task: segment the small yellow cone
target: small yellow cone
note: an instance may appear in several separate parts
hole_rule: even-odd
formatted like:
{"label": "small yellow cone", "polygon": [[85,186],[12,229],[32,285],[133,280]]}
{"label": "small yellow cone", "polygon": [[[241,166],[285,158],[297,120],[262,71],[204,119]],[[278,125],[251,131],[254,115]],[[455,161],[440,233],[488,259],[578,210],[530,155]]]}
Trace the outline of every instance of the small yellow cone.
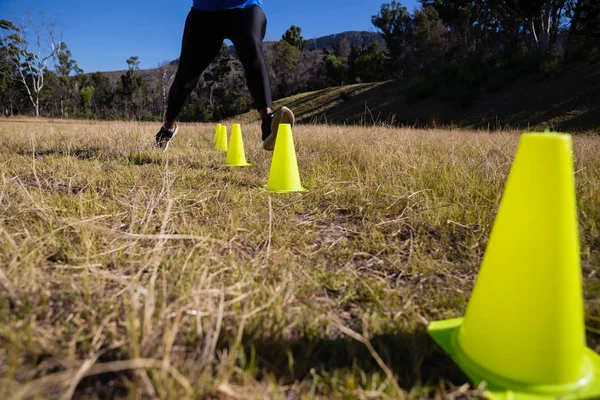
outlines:
{"label": "small yellow cone", "polygon": [[219,132],[216,139],[215,149],[221,151],[226,152],[228,151],[227,132],[227,128],[225,125],[221,125]]}
{"label": "small yellow cone", "polygon": [[266,187],[270,191],[281,193],[305,191],[301,184],[291,126],[290,124],[280,124],[278,130],[270,171],[268,182]]}
{"label": "small yellow cone", "polygon": [[250,166],[246,159],[242,135],[241,128],[240,124],[233,124],[228,151],[226,159],[226,164],[230,166]]}
{"label": "small yellow cone", "polygon": [[219,122],[216,127],[216,128],[213,140],[215,143],[216,146],[218,136],[222,125]]}
{"label": "small yellow cone", "polygon": [[476,384],[486,380],[490,398],[518,400],[541,399],[600,398],[600,356],[586,348],[579,246],[571,136],[562,134],[523,134],[514,161],[476,283],[464,318],[433,322],[427,327],[430,334]]}

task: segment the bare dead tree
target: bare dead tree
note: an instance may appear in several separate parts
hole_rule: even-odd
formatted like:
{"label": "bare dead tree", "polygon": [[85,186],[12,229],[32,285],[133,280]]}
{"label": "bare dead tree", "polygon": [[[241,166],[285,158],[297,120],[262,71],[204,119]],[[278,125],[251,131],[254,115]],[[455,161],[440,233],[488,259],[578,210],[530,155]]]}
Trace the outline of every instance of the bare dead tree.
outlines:
{"label": "bare dead tree", "polygon": [[[532,7],[533,13],[527,13],[523,12],[516,7],[503,3],[498,8],[507,10],[512,14],[524,20],[524,27],[530,31],[536,47],[541,54],[545,54],[554,47],[560,30],[563,26],[564,15],[567,5],[568,0],[544,0],[536,2],[537,6],[537,10]],[[528,5],[527,0],[522,3]]]}
{"label": "bare dead tree", "polygon": [[[16,68],[18,80],[24,85],[29,99],[35,111],[37,117],[40,115],[40,103],[39,105],[40,94],[45,85],[45,75],[50,63],[54,60],[60,47],[60,42],[56,30],[56,24],[53,20],[48,21],[43,13],[40,13],[40,22],[35,22],[32,17],[28,11],[19,29],[15,34],[15,38],[14,43],[19,51],[12,53],[10,60]],[[27,40],[29,38],[32,43]]]}

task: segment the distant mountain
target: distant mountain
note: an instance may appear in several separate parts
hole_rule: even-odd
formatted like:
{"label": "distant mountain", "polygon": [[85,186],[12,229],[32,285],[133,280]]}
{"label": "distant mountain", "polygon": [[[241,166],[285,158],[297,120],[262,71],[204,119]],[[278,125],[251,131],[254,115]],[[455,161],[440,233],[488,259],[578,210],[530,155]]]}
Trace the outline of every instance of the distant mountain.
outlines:
{"label": "distant mountain", "polygon": [[380,47],[385,48],[385,42],[380,34],[375,32],[359,31],[348,31],[309,40],[308,39],[307,48],[311,50],[320,49],[334,48],[343,40],[347,40],[350,45],[359,46],[368,46],[373,43],[378,43]]}
{"label": "distant mountain", "polygon": [[[380,34],[375,32],[361,31],[348,31],[340,33],[307,40],[307,49],[312,50],[322,50],[335,48],[342,40],[346,40],[350,45],[359,46],[368,46],[374,43],[378,43],[380,47],[385,48],[385,42]],[[145,69],[140,71],[140,75],[146,78],[154,78],[159,79],[161,74],[159,68]],[[126,72],[126,70],[121,70],[117,71],[101,72],[113,80],[118,80],[120,76]],[[171,65],[177,65],[179,61],[177,58],[169,63]],[[230,55],[235,52],[234,46],[230,46]],[[266,41],[264,46],[270,46],[273,42]]]}
{"label": "distant mountain", "polygon": [[[307,50],[319,50],[334,49],[341,41],[346,40],[350,46],[351,45],[360,47],[364,46],[368,46],[373,43],[378,43],[382,48],[386,48],[385,42],[381,34],[375,32],[361,31],[348,31],[307,40]],[[235,50],[234,46],[230,46],[229,53],[234,54]],[[264,46],[270,46],[275,41],[266,41]]]}

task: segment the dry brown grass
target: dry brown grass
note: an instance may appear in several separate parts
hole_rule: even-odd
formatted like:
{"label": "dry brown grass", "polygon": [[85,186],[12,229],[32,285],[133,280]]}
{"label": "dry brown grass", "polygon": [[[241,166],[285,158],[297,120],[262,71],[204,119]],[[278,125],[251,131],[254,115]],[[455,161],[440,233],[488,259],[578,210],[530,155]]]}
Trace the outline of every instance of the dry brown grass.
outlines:
{"label": "dry brown grass", "polygon": [[[481,393],[465,385],[468,381],[423,331],[428,321],[462,315],[474,281],[518,139],[515,133],[492,134],[454,131],[428,131],[330,126],[299,126],[294,130],[302,179],[309,193],[276,196],[264,191],[271,156],[260,150],[258,125],[244,126],[247,155],[254,167],[234,170],[224,166],[224,155],[212,150],[213,125],[185,125],[168,153],[156,153],[151,146],[155,124],[30,121],[0,123],[0,398],[286,398],[472,398]],[[588,343],[600,351],[600,275],[600,139],[576,136],[575,147]]]}

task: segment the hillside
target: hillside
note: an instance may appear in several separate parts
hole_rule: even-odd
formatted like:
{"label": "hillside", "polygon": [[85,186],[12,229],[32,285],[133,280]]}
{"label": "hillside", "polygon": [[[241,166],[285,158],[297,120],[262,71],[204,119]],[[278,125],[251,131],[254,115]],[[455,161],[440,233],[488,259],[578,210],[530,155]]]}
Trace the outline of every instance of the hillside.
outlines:
{"label": "hillside", "polygon": [[[421,101],[408,102],[406,97],[411,82],[399,81],[350,85],[296,95],[276,102],[277,107],[285,105],[294,109],[300,123],[312,122],[342,124],[384,123],[402,126],[425,127],[454,127],[484,129],[514,129],[521,130],[550,128],[554,130],[572,132],[600,133],[600,65],[569,65],[559,78],[547,79],[532,76],[520,79],[494,93],[483,93],[470,107],[465,108],[456,102],[442,102],[438,95]],[[256,119],[256,112],[250,112],[237,117],[240,121],[250,121]]]}

